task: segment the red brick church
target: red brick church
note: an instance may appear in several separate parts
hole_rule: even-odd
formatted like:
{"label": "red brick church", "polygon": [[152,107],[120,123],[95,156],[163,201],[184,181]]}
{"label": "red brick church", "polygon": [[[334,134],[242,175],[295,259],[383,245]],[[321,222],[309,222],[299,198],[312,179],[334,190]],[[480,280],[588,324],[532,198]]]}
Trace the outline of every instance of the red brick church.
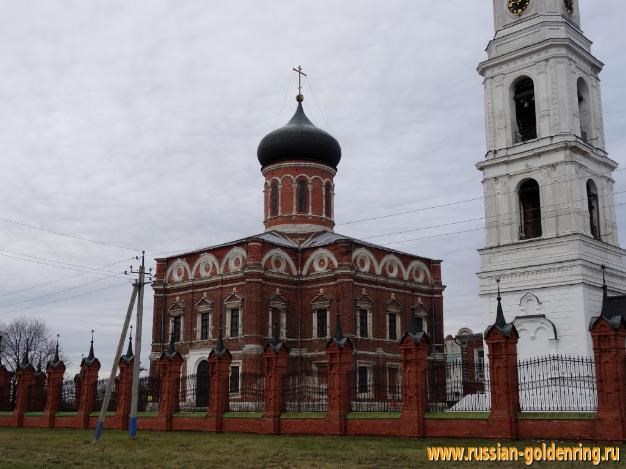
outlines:
{"label": "red brick church", "polygon": [[264,232],[227,243],[157,260],[153,320],[151,372],[158,373],[158,358],[167,347],[171,337],[184,359],[183,375],[206,374],[208,369],[207,357],[221,333],[226,347],[232,354],[231,376],[244,371],[259,372],[263,370],[263,347],[274,333],[287,343],[291,356],[305,356],[316,366],[323,366],[327,341],[334,333],[338,320],[345,336],[349,336],[355,348],[354,366],[365,373],[375,365],[382,365],[399,377],[400,358],[398,341],[410,322],[410,315],[416,315],[418,327],[428,332],[434,345],[443,351],[443,286],[441,280],[441,262],[372,244],[334,232],[334,180],[341,157],[341,147],[334,137],[314,125],[304,113],[302,94],[298,94],[296,112],[287,124],[265,136],[258,145],[257,154],[264,179]]}

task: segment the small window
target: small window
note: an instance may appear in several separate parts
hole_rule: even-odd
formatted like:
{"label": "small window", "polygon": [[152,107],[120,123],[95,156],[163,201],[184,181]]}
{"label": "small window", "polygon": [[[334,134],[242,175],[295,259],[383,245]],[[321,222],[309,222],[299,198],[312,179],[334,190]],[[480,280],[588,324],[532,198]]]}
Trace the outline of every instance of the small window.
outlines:
{"label": "small window", "polygon": [[174,342],[180,342],[181,340],[181,332],[182,320],[182,316],[175,316],[173,319],[172,323],[174,336]]}
{"label": "small window", "polygon": [[239,393],[240,389],[240,366],[230,366],[229,387],[229,393]]}
{"label": "small window", "polygon": [[529,179],[522,184],[519,189],[520,219],[520,239],[529,239],[541,237],[542,233],[540,199],[540,192],[538,183],[534,179]]}
{"label": "small window", "polygon": [[297,188],[297,211],[300,213],[308,213],[308,185],[306,180],[302,179],[298,181]]}
{"label": "small window", "polygon": [[388,338],[391,340],[397,340],[397,315],[394,313],[389,313],[388,316]]}
{"label": "small window", "polygon": [[239,309],[231,309],[230,312],[230,337],[236,337],[240,335],[239,332],[240,320],[239,313],[240,313]]}
{"label": "small window", "polygon": [[515,142],[521,142],[537,138],[535,103],[534,83],[531,78],[525,77],[517,81],[514,87],[514,95],[515,115],[517,127],[517,131],[515,134]]}
{"label": "small window", "polygon": [[322,338],[327,336],[327,309],[317,309],[316,312],[316,317],[317,321],[316,328],[317,337]]}
{"label": "small window", "polygon": [[200,336],[201,340],[207,340],[209,337],[209,313],[202,313],[201,316],[201,332]]}
{"label": "small window", "polygon": [[357,389],[357,393],[369,393],[368,372],[368,366],[358,366]]}
{"label": "small window", "polygon": [[589,179],[586,184],[587,194],[588,208],[590,220],[590,230],[591,234],[594,238],[599,240],[601,239],[600,232],[599,214],[598,197],[597,187],[593,181]]}
{"label": "small window", "polygon": [[277,181],[272,181],[270,188],[270,216],[278,216],[279,195],[278,193],[279,189]]}
{"label": "small window", "polygon": [[368,311],[364,309],[359,309],[358,311],[359,329],[359,336],[363,338],[367,338],[369,336],[368,333]]}
{"label": "small window", "polygon": [[325,200],[325,215],[328,219],[332,217],[332,190],[331,185],[327,183],[325,186],[325,190],[324,194]]}

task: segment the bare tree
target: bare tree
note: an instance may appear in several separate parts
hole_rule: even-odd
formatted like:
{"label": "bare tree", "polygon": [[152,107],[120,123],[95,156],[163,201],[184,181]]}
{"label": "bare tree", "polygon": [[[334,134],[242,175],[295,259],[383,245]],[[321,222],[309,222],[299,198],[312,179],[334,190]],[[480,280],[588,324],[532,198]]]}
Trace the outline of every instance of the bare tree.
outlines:
{"label": "bare tree", "polygon": [[37,369],[45,369],[47,362],[52,360],[55,354],[56,341],[52,337],[45,323],[35,318],[22,318],[13,319],[7,326],[0,324],[0,333],[2,340],[0,347],[0,362],[10,371],[15,372],[25,358]]}

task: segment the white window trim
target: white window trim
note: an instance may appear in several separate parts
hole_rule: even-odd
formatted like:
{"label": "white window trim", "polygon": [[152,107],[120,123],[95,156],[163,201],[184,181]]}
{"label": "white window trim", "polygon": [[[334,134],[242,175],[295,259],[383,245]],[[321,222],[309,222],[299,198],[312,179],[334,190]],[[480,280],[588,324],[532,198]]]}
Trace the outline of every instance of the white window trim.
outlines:
{"label": "white window trim", "polygon": [[[386,339],[392,341],[396,341],[400,340],[401,336],[401,316],[398,312],[394,311],[389,311],[389,309],[386,313]],[[396,339],[391,339],[390,335],[389,322],[389,317],[392,313],[396,318]]]}
{"label": "white window trim", "polygon": [[[356,371],[357,375],[354,383],[356,387],[355,393],[358,398],[373,398],[373,362],[365,361],[357,361],[356,367]],[[367,367],[367,375],[368,391],[364,393],[358,392],[359,388],[359,373],[358,371],[360,367]]]}
{"label": "white window trim", "polygon": [[[213,317],[213,313],[210,309],[204,310],[198,309],[197,316],[197,332],[196,336],[198,341],[205,340],[211,340],[212,338]],[[202,339],[202,314],[208,314],[208,335],[207,339]]]}
{"label": "white window trim", "polygon": [[[313,338],[330,338],[330,309],[327,307],[319,307],[315,308],[312,317],[313,317],[313,335],[312,333]],[[326,311],[326,337],[320,337],[316,334],[318,334],[317,323],[318,315],[320,311]]]}
{"label": "white window trim", "polygon": [[180,317],[180,340],[176,341],[176,343],[180,343],[184,342],[184,312],[181,310],[178,310],[170,312],[170,330],[169,328],[170,335],[174,330],[174,322],[175,318]]}
{"label": "white window trim", "polygon": [[[402,397],[402,368],[401,364],[397,363],[387,363],[387,393],[388,399],[398,399]],[[397,393],[392,393],[389,386],[390,382],[390,370],[392,368],[397,370],[396,380],[396,384],[398,391]]]}
{"label": "white window trim", "polygon": [[[229,368],[228,392],[230,397],[236,398],[240,397],[241,393],[241,385],[242,365],[242,361],[232,361]],[[231,371],[234,366],[237,366],[239,369],[239,381],[238,379],[239,388],[237,392],[230,392],[230,381]]]}
{"label": "white window trim", "polygon": [[374,338],[373,335],[373,327],[372,320],[373,322],[372,307],[357,307],[356,333],[357,337],[362,337],[361,333],[361,329],[360,312],[362,310],[367,312],[367,337],[362,338],[370,339]]}
{"label": "white window trim", "polygon": [[[232,305],[227,307],[226,312],[225,337],[225,338],[229,338],[242,337],[243,335],[243,311],[240,305]],[[231,324],[231,310],[238,310],[239,312],[238,330],[236,335],[232,335],[230,330]]]}
{"label": "white window trim", "polygon": [[279,330],[279,339],[286,339],[287,333],[286,335],[286,330],[287,316],[285,308],[270,307],[268,314],[268,333],[267,337],[272,338],[273,336],[273,320],[272,311],[280,311]]}

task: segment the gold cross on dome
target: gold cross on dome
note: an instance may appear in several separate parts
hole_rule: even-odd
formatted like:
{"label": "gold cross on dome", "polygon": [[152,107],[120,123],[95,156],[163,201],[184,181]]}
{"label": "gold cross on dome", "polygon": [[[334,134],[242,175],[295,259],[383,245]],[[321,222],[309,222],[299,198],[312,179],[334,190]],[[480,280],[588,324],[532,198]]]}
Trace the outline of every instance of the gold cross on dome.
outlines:
{"label": "gold cross on dome", "polygon": [[298,73],[298,97],[302,97],[302,86],[301,82],[302,76],[307,77],[307,74],[302,71],[303,69],[301,65],[299,65],[298,68],[293,68],[291,69],[297,73]]}

